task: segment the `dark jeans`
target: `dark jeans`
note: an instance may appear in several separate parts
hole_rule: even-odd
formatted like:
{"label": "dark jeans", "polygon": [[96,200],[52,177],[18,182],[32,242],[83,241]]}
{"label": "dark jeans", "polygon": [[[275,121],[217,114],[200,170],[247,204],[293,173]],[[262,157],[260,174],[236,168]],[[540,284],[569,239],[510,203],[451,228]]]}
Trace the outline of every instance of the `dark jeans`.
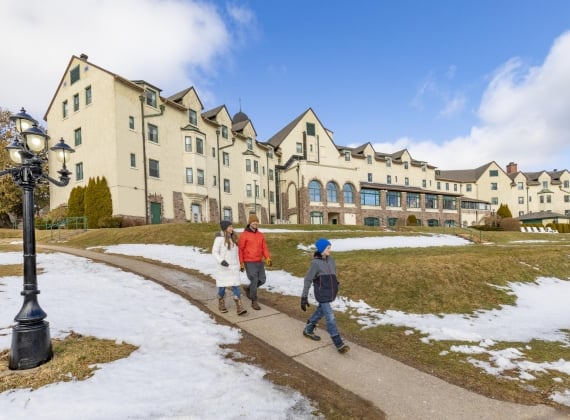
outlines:
{"label": "dark jeans", "polygon": [[245,270],[248,278],[250,282],[250,297],[252,301],[257,300],[257,291],[258,287],[262,286],[266,281],[266,275],[264,266],[264,262],[245,262]]}

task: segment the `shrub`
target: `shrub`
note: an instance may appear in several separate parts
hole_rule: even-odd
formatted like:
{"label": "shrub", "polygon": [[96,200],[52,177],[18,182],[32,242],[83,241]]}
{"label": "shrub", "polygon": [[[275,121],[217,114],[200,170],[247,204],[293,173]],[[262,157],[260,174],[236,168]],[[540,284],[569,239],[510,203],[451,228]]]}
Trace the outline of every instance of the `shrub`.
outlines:
{"label": "shrub", "polygon": [[520,231],[520,228],[521,224],[518,220],[511,217],[505,217],[500,220],[499,223],[500,228],[505,231]]}
{"label": "shrub", "polygon": [[99,219],[98,223],[98,227],[101,228],[120,228],[122,224],[122,217],[103,217]]}

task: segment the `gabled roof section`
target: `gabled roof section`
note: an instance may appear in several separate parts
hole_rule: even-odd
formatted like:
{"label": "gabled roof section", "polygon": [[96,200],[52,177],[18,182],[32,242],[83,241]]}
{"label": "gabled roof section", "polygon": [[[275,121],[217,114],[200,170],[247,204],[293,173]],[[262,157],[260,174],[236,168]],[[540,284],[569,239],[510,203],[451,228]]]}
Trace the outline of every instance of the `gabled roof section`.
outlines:
{"label": "gabled roof section", "polygon": [[210,120],[215,121],[217,116],[220,112],[226,108],[225,105],[221,105],[209,110],[202,113],[202,117]]}
{"label": "gabled roof section", "polygon": [[183,98],[189,94],[192,93],[196,96],[200,105],[200,110],[201,110],[205,109],[194,87],[192,86],[174,94],[169,97],[167,99],[176,103],[181,104]]}
{"label": "gabled roof section", "polygon": [[280,145],[287,137],[291,132],[300,122],[308,113],[312,113],[318,122],[324,130],[331,142],[336,146],[330,134],[332,132],[328,128],[327,130],[311,107],[306,110],[269,139],[267,141],[270,145],[277,149]]}

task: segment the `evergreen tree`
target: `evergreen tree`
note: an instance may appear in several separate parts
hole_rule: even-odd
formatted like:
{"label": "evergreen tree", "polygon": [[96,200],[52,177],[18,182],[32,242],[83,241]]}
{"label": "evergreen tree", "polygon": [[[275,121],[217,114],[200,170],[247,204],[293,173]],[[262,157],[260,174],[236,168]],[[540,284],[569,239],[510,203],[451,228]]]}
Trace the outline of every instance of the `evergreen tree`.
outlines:
{"label": "evergreen tree", "polygon": [[[11,175],[5,175],[0,178],[0,214],[3,220],[8,219],[8,214],[12,214],[18,217],[22,217],[22,192],[20,188],[12,179]],[[15,165],[10,158],[8,152],[5,148],[10,142],[15,133],[15,129],[9,118],[11,114],[8,110],[0,109],[0,171]]]}
{"label": "evergreen tree", "polygon": [[99,192],[98,191],[100,209],[101,213],[101,217],[107,218],[112,217],[112,198],[111,193],[106,179],[107,178],[103,177],[98,184],[98,188]]}
{"label": "evergreen tree", "polygon": [[76,186],[71,190],[70,195],[68,201],[68,217],[80,217],[85,215],[85,206],[84,201],[85,187],[80,186]]}
{"label": "evergreen tree", "polygon": [[98,227],[98,223],[96,187],[96,181],[92,178],[90,178],[87,185],[85,189],[84,198],[84,205],[85,215],[88,219],[88,227],[93,229]]}
{"label": "evergreen tree", "polygon": [[498,209],[497,212],[497,216],[501,218],[512,218],[512,214],[507,204],[501,204]]}

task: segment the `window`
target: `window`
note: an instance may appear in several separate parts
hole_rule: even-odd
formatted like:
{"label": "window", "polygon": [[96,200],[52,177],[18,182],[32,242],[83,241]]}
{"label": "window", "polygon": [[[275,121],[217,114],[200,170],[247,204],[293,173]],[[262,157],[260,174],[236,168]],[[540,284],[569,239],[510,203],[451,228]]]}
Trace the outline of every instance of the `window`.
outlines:
{"label": "window", "polygon": [[454,192],[457,192],[458,188],[458,185],[456,184],[452,185],[454,186]]}
{"label": "window", "polygon": [[215,187],[217,186],[217,176],[215,175],[213,175],[213,179],[212,186]]}
{"label": "window", "polygon": [[230,180],[228,179],[224,179],[224,192],[226,193],[230,193]]}
{"label": "window", "polygon": [[542,188],[544,189],[548,189],[548,181],[543,181],[542,184]]}
{"label": "window", "polygon": [[253,150],[253,139],[249,137],[248,137],[246,141],[247,149],[249,150]]}
{"label": "window", "polygon": [[422,187],[425,188],[427,187],[427,182],[424,178],[422,181]]}
{"label": "window", "polygon": [[81,145],[82,143],[82,141],[81,128],[78,128],[74,130],[74,145],[77,146]]}
{"label": "window", "polygon": [[343,195],[345,204],[354,204],[354,190],[351,184],[345,184],[343,188]]}
{"label": "window", "polygon": [[547,203],[551,203],[552,199],[551,195],[547,195],[546,197],[546,201]]}
{"label": "window", "polygon": [[406,198],[407,209],[408,208],[420,208],[420,194],[416,193],[407,193]]}
{"label": "window", "polygon": [[541,195],[539,198],[539,202],[543,204],[544,202],[544,196]]}
{"label": "window", "polygon": [[228,139],[228,127],[224,125],[222,125],[221,130],[222,138]]}
{"label": "window", "polygon": [[74,112],[77,112],[79,109],[79,94],[75,94],[74,96],[73,94],[73,108]]}
{"label": "window", "polygon": [[448,191],[449,191],[450,187],[449,189],[449,183],[445,183],[445,190]]}
{"label": "window", "polygon": [[466,192],[472,192],[472,184],[466,184]]}
{"label": "window", "polygon": [[259,185],[256,183],[255,182],[254,189],[254,193],[256,198],[259,198]]}
{"label": "window", "polygon": [[303,153],[303,148],[302,143],[298,142],[296,144],[296,153],[301,154]]}
{"label": "window", "polygon": [[566,180],[563,183],[564,188],[570,188],[570,181]]}
{"label": "window", "polygon": [[569,203],[570,201],[570,195],[564,195],[564,201],[565,203]]}
{"label": "window", "polygon": [[228,166],[230,165],[229,154],[228,152],[223,152],[222,154],[222,158],[223,164],[224,166]]}
{"label": "window", "polygon": [[520,196],[518,198],[518,204],[524,204],[524,197]]}
{"label": "window", "polygon": [[85,88],[85,104],[87,105],[91,104],[92,100],[92,91],[91,86],[89,86]]}
{"label": "window", "polygon": [[320,202],[321,200],[321,186],[319,182],[315,180],[309,182],[308,191],[309,189],[309,197],[311,202]]}
{"label": "window", "polygon": [[360,198],[361,196],[361,205],[378,206],[380,205],[380,193],[378,190],[366,189],[361,189]]}
{"label": "window", "polygon": [[427,170],[427,164],[424,162],[422,162],[421,167],[423,172],[426,172]]}
{"label": "window", "polygon": [[327,185],[327,201],[337,203],[338,201],[338,189],[335,183],[333,182],[328,182]]}
{"label": "window", "polygon": [[145,93],[146,97],[146,104],[155,108],[157,107],[157,95],[156,91],[149,89],[147,89]]}
{"label": "window", "polygon": [[159,163],[158,161],[153,159],[149,159],[149,176],[157,178],[159,178]]}
{"label": "window", "polygon": [[214,147],[212,147],[212,157],[215,158],[216,158],[216,148]]}
{"label": "window", "polygon": [[184,139],[184,148],[185,152],[192,152],[192,137],[190,136],[185,136]]}
{"label": "window", "polygon": [[66,99],[62,104],[62,114],[63,118],[67,118],[68,116],[68,102]]}
{"label": "window", "polygon": [[135,128],[135,120],[133,116],[129,116],[129,128],[130,130],[134,130]]}
{"label": "window", "polygon": [[373,182],[373,178],[372,173],[368,173],[367,176],[368,182]]}
{"label": "window", "polygon": [[152,124],[148,123],[147,125],[148,135],[148,140],[155,143],[158,143],[158,127]]}
{"label": "window", "polygon": [[392,162],[391,158],[386,158],[386,165],[387,167],[391,167]]}
{"label": "window", "polygon": [[400,192],[394,191],[387,191],[386,196],[386,206],[391,207],[400,207],[401,205],[401,199]]}
{"label": "window", "polygon": [[426,209],[438,209],[438,195],[426,194],[425,199],[425,205]]}
{"label": "window", "polygon": [[344,153],[345,161],[350,161],[351,155],[350,151],[345,151]]}
{"label": "window", "polygon": [[246,159],[246,172],[251,172],[251,161],[250,159]]}
{"label": "window", "polygon": [[498,190],[498,184],[496,183],[491,183],[490,185],[490,189],[493,190]]}
{"label": "window", "polygon": [[404,182],[405,186],[409,186],[409,178],[407,177],[405,177],[405,181]]}
{"label": "window", "polygon": [[269,180],[272,181],[274,180],[274,171],[273,169],[269,169]]}
{"label": "window", "polygon": [[308,136],[315,136],[315,125],[316,124],[307,122],[306,125],[306,131]]}
{"label": "window", "polygon": [[189,109],[188,112],[189,123],[195,126],[197,125],[197,114],[195,110],[191,109]]}
{"label": "window", "polygon": [[454,197],[447,196],[443,196],[442,203],[443,209],[446,210],[456,210],[456,198]]}
{"label": "window", "polygon": [[492,197],[491,200],[491,204],[494,205],[498,205],[498,197]]}
{"label": "window", "polygon": [[232,212],[231,208],[224,208],[223,210],[223,214],[224,216],[223,220],[230,221],[232,221]]}
{"label": "window", "polygon": [[441,183],[439,180],[436,184],[436,187],[439,191],[441,188]]}
{"label": "window", "polygon": [[205,174],[203,169],[197,169],[197,184],[200,185],[205,185]]}
{"label": "window", "polygon": [[310,223],[313,224],[323,224],[324,222],[323,213],[321,212],[314,211],[310,212]]}
{"label": "window", "polygon": [[409,168],[409,164],[408,161],[404,161],[404,169],[408,170],[407,169]]}
{"label": "window", "polygon": [[196,138],[196,153],[203,155],[204,153],[204,140],[200,138]]}
{"label": "window", "polygon": [[518,190],[522,190],[524,189],[524,185],[523,182],[518,182],[517,184],[517,188]]}
{"label": "window", "polygon": [[130,153],[130,167],[132,168],[136,168],[136,155],[134,153]]}
{"label": "window", "polygon": [[387,184],[391,184],[392,183],[392,179],[391,175],[387,175]]}
{"label": "window", "polygon": [[275,199],[275,196],[273,191],[270,191],[269,194],[269,198],[271,203],[274,203]]}
{"label": "window", "polygon": [[246,196],[247,198],[251,198],[252,196],[252,188],[251,184],[246,184]]}
{"label": "window", "polygon": [[364,225],[367,226],[380,226],[380,222],[379,218],[375,217],[365,217],[364,220]]}
{"label": "window", "polygon": [[372,157],[371,155],[367,155],[367,162],[370,166],[372,163]]}
{"label": "window", "polygon": [[267,151],[267,155],[269,159],[273,159],[273,149],[271,148],[270,147]]}
{"label": "window", "polygon": [[259,173],[259,162],[257,161],[253,161],[254,174],[255,173]]}
{"label": "window", "polygon": [[76,82],[80,80],[80,67],[78,64],[77,66],[70,70],[70,84],[72,85]]}
{"label": "window", "polygon": [[192,184],[193,182],[193,169],[191,168],[186,168],[185,172],[186,174],[186,183],[188,184]]}
{"label": "window", "polygon": [[492,177],[497,177],[498,175],[498,170],[490,170],[489,172],[489,176]]}
{"label": "window", "polygon": [[75,164],[75,177],[77,181],[83,180],[83,164],[82,162]]}

